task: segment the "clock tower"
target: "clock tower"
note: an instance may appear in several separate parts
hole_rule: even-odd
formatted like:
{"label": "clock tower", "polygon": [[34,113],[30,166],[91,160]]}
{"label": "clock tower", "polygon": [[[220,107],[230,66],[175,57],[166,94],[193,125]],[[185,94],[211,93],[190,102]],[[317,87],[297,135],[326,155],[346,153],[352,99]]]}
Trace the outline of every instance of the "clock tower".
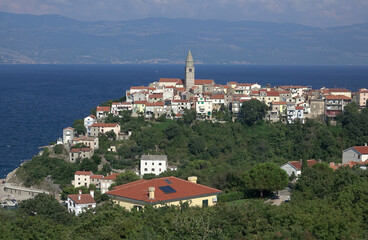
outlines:
{"label": "clock tower", "polygon": [[185,74],[185,85],[186,91],[189,91],[195,84],[195,73],[194,62],[191,53],[190,49],[189,51],[186,59]]}

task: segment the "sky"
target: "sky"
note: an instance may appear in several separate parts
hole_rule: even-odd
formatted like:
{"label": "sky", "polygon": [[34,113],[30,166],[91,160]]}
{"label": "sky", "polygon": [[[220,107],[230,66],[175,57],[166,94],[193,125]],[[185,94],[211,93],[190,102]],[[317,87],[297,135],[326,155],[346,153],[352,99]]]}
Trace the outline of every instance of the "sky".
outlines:
{"label": "sky", "polygon": [[261,21],[284,23],[295,23],[319,27],[326,27],[346,25],[368,22],[368,0],[0,0],[0,11],[4,12],[33,14],[37,15],[48,14],[58,14],[75,19],[87,21],[106,20],[125,20],[140,19],[150,17],[185,18],[196,19],[217,19],[231,21],[240,21],[244,20]]}

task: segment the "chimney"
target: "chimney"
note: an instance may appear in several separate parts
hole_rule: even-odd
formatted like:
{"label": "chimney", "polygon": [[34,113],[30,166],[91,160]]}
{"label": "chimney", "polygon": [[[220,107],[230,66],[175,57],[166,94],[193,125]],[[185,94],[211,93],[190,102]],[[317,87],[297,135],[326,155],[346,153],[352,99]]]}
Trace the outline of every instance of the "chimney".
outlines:
{"label": "chimney", "polygon": [[155,187],[149,187],[148,190],[149,195],[149,199],[154,199],[155,197],[154,192],[155,194]]}
{"label": "chimney", "polygon": [[82,192],[83,191],[79,190],[78,200],[80,201],[81,200],[81,196]]}
{"label": "chimney", "polygon": [[365,146],[367,146],[367,143],[365,143]]}
{"label": "chimney", "polygon": [[90,194],[92,197],[93,199],[94,197],[94,190],[90,190]]}
{"label": "chimney", "polygon": [[197,183],[197,177],[195,176],[190,176],[189,178],[188,176],[188,181],[193,183]]}

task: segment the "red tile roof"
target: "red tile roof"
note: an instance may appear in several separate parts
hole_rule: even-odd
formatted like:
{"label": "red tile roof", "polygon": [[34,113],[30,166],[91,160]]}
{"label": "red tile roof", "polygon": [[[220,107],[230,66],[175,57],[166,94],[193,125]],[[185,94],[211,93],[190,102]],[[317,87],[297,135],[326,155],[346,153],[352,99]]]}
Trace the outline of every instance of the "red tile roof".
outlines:
{"label": "red tile roof", "polygon": [[352,92],[350,90],[344,89],[329,89],[329,92]]}
{"label": "red tile roof", "polygon": [[246,83],[238,83],[237,86],[252,86],[252,84]]}
{"label": "red tile roof", "polygon": [[67,129],[74,130],[74,128],[70,127],[66,127],[68,128],[64,128],[64,130]]}
{"label": "red tile roof", "polygon": [[142,86],[134,86],[130,87],[130,89],[148,89],[148,87]]}
{"label": "red tile roof", "polygon": [[87,152],[91,151],[91,148],[74,148],[70,150],[71,153],[86,152]]}
{"label": "red tile roof", "polygon": [[195,79],[195,85],[200,85],[209,84],[213,84],[214,82],[214,80],[210,79]]}
{"label": "red tile roof", "polygon": [[156,102],[154,103],[146,103],[146,106],[164,106],[164,102]]}
{"label": "red tile roof", "polygon": [[95,119],[96,119],[96,116],[95,116],[91,114],[92,115],[87,116],[92,118]]}
{"label": "red tile roof", "polygon": [[[73,201],[78,204],[83,204],[96,203],[93,197],[89,194],[71,194],[73,195],[68,195],[69,198]],[[80,200],[79,201],[78,196],[80,196]]]}
{"label": "red tile roof", "polygon": [[361,93],[368,93],[368,90],[366,89],[359,89],[358,93],[360,94]]}
{"label": "red tile roof", "polygon": [[90,178],[97,179],[102,179],[103,177],[103,175],[93,175],[91,176],[90,177]]}
{"label": "red tile roof", "polygon": [[228,84],[237,84],[237,82],[228,82]]}
{"label": "red tile roof", "polygon": [[96,110],[96,111],[109,112],[110,112],[110,107],[102,107],[98,106]]}
{"label": "red tile roof", "polygon": [[187,103],[190,101],[188,100],[174,100],[172,102],[183,103]]}
{"label": "red tile roof", "polygon": [[118,123],[95,123],[90,127],[115,127],[119,125]]}
{"label": "red tile roof", "polygon": [[295,109],[298,110],[303,110],[303,106],[295,106]]}
{"label": "red tile roof", "polygon": [[93,173],[90,171],[77,171],[76,170],[75,175],[90,175]]}
{"label": "red tile roof", "polygon": [[146,104],[148,102],[146,101],[136,101],[132,104]]}
{"label": "red tile roof", "polygon": [[268,96],[279,96],[280,95],[278,91],[267,91],[266,94]]}
{"label": "red tile roof", "polygon": [[103,179],[110,180],[115,180],[117,175],[121,174],[119,173],[115,173],[110,175],[109,175],[103,178]]}
{"label": "red tile roof", "polygon": [[163,98],[163,94],[151,94],[153,95],[149,95],[149,98]]}
{"label": "red tile roof", "polygon": [[357,146],[353,147],[355,150],[362,154],[368,154],[368,146]]}
{"label": "red tile roof", "polygon": [[[301,165],[300,161],[289,161],[288,163],[294,167],[298,170],[301,170],[302,164]],[[316,160],[312,159],[311,160],[307,160],[307,163],[308,167],[311,167],[317,163],[319,163]]]}
{"label": "red tile roof", "polygon": [[212,94],[211,99],[224,99],[225,97],[226,96],[222,94],[216,94],[218,95],[213,95]]}
{"label": "red tile roof", "polygon": [[[111,196],[114,196],[152,203],[166,202],[177,201],[184,199],[193,198],[205,195],[218,195],[221,191],[217,189],[212,188],[199,184],[194,183],[181,179],[172,176],[170,177],[159,178],[148,180],[141,180],[116,187],[115,189],[105,193]],[[165,193],[159,188],[164,186],[170,186],[176,191],[172,193]],[[148,199],[148,187],[155,187],[154,199]],[[165,180],[168,180],[172,183],[169,183]]]}
{"label": "red tile roof", "polygon": [[325,98],[328,100],[351,100],[351,98],[344,95],[327,95]]}

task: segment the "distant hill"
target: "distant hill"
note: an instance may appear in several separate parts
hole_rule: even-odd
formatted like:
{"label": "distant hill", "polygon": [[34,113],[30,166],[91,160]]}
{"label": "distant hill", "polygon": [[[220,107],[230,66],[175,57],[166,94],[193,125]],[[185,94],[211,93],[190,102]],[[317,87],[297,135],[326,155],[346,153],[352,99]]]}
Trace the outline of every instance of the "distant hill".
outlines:
{"label": "distant hill", "polygon": [[318,28],[295,24],[286,24],[246,21],[232,22],[216,20],[197,20],[183,19],[149,18],[140,20],[83,22],[56,15],[44,15],[40,16],[4,13],[0,13],[0,63],[54,63],[61,64],[108,63],[118,64],[127,63],[184,63],[185,57],[189,48],[191,49],[196,63],[219,64],[348,64],[368,64],[368,23],[347,26],[328,28]]}

